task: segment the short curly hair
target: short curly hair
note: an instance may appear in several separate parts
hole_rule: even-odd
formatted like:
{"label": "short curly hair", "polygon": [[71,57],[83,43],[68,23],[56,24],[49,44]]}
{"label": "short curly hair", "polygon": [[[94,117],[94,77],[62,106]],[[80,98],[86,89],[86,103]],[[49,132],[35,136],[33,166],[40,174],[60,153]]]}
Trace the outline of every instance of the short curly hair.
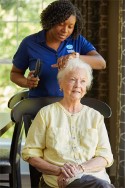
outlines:
{"label": "short curly hair", "polygon": [[63,22],[69,18],[72,15],[76,16],[76,21],[75,26],[73,32],[71,36],[74,38],[75,38],[81,33],[83,25],[83,21],[82,16],[78,8],[72,4],[69,0],[56,0],[47,6],[42,12],[40,16],[40,22],[42,26],[42,28],[46,30],[50,30],[51,28],[57,24],[59,24]]}
{"label": "short curly hair", "polygon": [[58,81],[60,84],[61,80],[63,80],[64,79],[65,81],[65,76],[70,72],[74,70],[76,71],[76,67],[77,68],[85,70],[87,77],[87,91],[91,89],[92,85],[93,77],[93,71],[90,65],[85,62],[82,60],[78,58],[72,58],[74,59],[69,59],[66,67],[62,69],[59,70],[57,76]]}

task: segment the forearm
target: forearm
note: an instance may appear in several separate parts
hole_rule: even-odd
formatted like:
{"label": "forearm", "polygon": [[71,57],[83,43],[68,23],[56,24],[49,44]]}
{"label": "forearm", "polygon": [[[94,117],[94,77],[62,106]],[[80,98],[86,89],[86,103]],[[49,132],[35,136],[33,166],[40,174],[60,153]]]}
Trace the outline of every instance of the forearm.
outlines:
{"label": "forearm", "polygon": [[16,84],[21,87],[28,88],[27,79],[24,75],[20,74],[15,72],[15,73],[12,72],[10,76],[11,81],[15,83]]}
{"label": "forearm", "polygon": [[106,167],[107,163],[106,159],[105,159],[102,157],[94,157],[96,158],[92,158],[92,159],[88,161],[83,163],[83,164],[80,165],[82,168],[84,172],[94,172],[102,170]]}
{"label": "forearm", "polygon": [[62,68],[66,66],[69,59],[78,57],[82,60],[89,64],[93,69],[97,69],[97,70],[101,69],[105,69],[106,67],[106,63],[102,56],[96,51],[94,49],[92,52],[91,50],[88,54],[84,55],[80,55],[79,53],[74,52],[70,54],[63,56],[62,56],[59,58],[58,59],[57,63],[52,65],[50,65],[54,68],[58,68],[58,69]]}
{"label": "forearm", "polygon": [[82,60],[89,64],[93,69],[97,69],[97,70],[101,69],[105,69],[106,67],[106,63],[104,59],[98,54],[94,54],[96,55],[81,55],[79,56],[81,60]]}
{"label": "forearm", "polygon": [[16,72],[12,71],[11,73],[11,77],[10,77],[12,82],[13,82],[21,87],[32,89],[30,88],[34,88],[38,86],[39,78],[38,77],[34,77],[33,72],[34,74],[34,71],[30,71],[27,77],[24,76],[24,73],[20,72]]}
{"label": "forearm", "polygon": [[30,158],[29,157],[28,162],[37,169],[44,174],[53,175],[58,176],[61,172],[61,167],[59,167],[48,162],[38,157],[32,157],[34,158]]}

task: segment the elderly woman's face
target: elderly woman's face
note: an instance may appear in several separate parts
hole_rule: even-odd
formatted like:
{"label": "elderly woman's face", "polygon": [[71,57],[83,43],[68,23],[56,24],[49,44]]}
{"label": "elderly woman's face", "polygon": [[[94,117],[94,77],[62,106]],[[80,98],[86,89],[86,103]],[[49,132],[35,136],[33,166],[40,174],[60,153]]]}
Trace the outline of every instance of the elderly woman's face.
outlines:
{"label": "elderly woman's face", "polygon": [[64,97],[71,98],[75,100],[81,99],[86,93],[86,89],[88,81],[87,75],[85,70],[84,69],[76,68],[76,69],[71,71],[67,74],[64,77],[61,82],[60,85],[63,90],[64,94]]}

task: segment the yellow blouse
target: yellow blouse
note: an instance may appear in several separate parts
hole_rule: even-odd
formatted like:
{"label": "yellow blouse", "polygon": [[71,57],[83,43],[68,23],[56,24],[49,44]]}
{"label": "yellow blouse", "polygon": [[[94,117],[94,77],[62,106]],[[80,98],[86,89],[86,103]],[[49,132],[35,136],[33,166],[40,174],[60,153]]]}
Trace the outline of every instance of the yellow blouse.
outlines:
{"label": "yellow blouse", "polygon": [[[100,156],[104,157],[107,161],[107,167],[111,166],[113,162],[113,157],[106,128],[104,122],[104,117],[97,111],[89,107],[84,105],[81,111],[73,115],[66,110],[59,102],[57,102],[50,105],[44,107],[39,111],[34,120],[29,130],[25,145],[22,151],[22,158],[27,161],[29,157],[40,157],[49,162],[56,165],[63,166],[67,162],[75,163],[80,164],[91,159],[92,157]],[[50,186],[54,187],[58,187],[56,179],[58,177],[51,175],[43,175],[44,181]],[[109,180],[105,171],[101,177],[105,179]]]}

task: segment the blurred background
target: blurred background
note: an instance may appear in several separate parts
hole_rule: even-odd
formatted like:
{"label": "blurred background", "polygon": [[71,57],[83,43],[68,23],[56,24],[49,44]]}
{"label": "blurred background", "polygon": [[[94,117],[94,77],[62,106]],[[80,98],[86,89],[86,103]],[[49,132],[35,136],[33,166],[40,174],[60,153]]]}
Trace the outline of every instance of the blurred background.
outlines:
{"label": "blurred background", "polygon": [[[118,188],[125,188],[125,0],[71,0],[71,2],[77,6],[80,10],[83,16],[84,24],[83,35],[95,46],[97,50],[105,59],[107,63],[107,68],[104,70],[94,71],[94,83],[92,89],[88,94],[88,96],[96,98],[108,103],[112,110],[112,115],[110,119],[106,120],[106,124],[109,135],[113,153],[114,155],[114,165],[110,168],[109,173],[112,180]],[[38,32],[41,28],[39,21],[40,21],[39,17],[41,12],[48,4],[55,0],[0,0],[0,113],[9,111],[7,105],[9,98],[22,89],[10,81],[10,71],[12,64],[12,59],[15,52],[18,46],[24,37],[33,33]],[[11,136],[11,129],[7,134],[3,135],[2,138],[7,141]],[[3,139],[2,142],[3,145]]]}
{"label": "blurred background", "polygon": [[40,14],[43,9],[51,2],[55,0],[4,0],[0,0],[0,111],[4,111],[8,110],[7,105],[7,103],[10,97],[19,90],[21,89],[10,81],[10,72],[13,55],[14,55],[18,46],[24,37],[33,33],[37,32],[41,30],[40,21]]}

